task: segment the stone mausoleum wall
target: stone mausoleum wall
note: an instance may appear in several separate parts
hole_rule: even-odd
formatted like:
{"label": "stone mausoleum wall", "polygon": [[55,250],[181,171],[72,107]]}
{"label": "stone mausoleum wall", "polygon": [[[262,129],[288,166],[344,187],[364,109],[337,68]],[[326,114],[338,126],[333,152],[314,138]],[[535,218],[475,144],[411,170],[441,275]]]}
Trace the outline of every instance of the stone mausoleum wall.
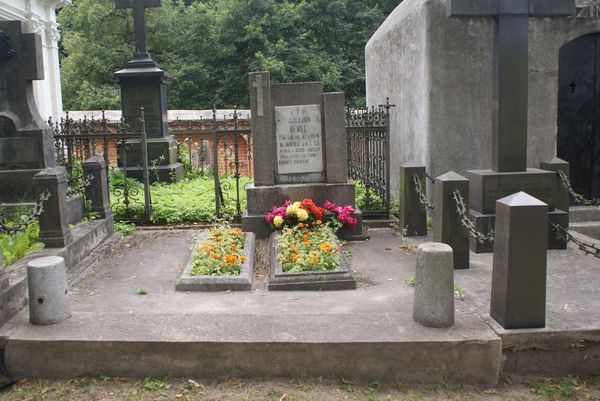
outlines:
{"label": "stone mausoleum wall", "polygon": [[58,48],[59,30],[56,21],[56,10],[66,5],[71,4],[72,0],[0,0],[0,20],[17,20],[26,22],[28,32],[38,33],[41,37],[44,72],[45,80],[33,81],[35,98],[41,116],[51,116],[55,118],[60,117],[62,113],[62,98],[60,78]]}
{"label": "stone mausoleum wall", "polygon": [[[493,23],[491,18],[446,18],[446,0],[404,0],[390,15],[371,38],[366,47],[366,81],[367,105],[372,106],[385,103],[387,96],[396,107],[392,109],[391,126],[391,154],[396,156],[391,159],[392,192],[397,195],[399,165],[412,160],[424,164],[430,175],[436,176],[451,170],[462,172],[468,169],[491,168],[492,130],[492,45]],[[539,167],[539,162],[554,157],[556,153],[558,89],[558,60],[560,47],[570,41],[586,34],[600,32],[600,2],[596,0],[578,1],[578,15],[568,18],[530,19],[528,150],[528,167]]]}

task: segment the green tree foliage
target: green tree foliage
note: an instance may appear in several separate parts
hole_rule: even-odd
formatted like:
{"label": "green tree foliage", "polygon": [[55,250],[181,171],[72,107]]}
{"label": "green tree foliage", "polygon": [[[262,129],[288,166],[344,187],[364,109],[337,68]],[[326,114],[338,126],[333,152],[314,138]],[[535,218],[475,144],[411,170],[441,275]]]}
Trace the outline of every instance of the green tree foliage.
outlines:
{"label": "green tree foliage", "polygon": [[[147,10],[149,51],[169,76],[169,108],[190,109],[248,105],[247,74],[252,71],[270,70],[273,82],[322,80],[327,91],[345,91],[348,105],[364,105],[364,45],[399,1],[373,0],[163,0],[162,8]],[[122,67],[133,55],[134,42],[132,18],[129,10],[116,10],[114,0],[74,0],[72,5],[63,8],[57,17],[62,29],[61,51],[61,68],[64,105],[66,109],[119,108],[119,87],[112,74]]]}

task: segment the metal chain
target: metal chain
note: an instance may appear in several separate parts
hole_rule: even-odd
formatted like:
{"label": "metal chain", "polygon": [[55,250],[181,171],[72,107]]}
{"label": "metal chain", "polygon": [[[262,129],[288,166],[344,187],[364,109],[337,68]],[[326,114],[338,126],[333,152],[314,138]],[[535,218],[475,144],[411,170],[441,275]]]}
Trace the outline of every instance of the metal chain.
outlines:
{"label": "metal chain", "polygon": [[595,199],[589,200],[577,193],[576,193],[571,184],[569,179],[563,171],[559,170],[558,173],[563,185],[568,191],[573,199],[583,205],[587,206],[591,206],[600,207],[600,199]]}
{"label": "metal chain", "polygon": [[481,243],[489,242],[494,240],[495,234],[493,230],[486,235],[481,233],[477,230],[475,225],[469,218],[467,208],[465,204],[464,199],[458,189],[457,189],[452,192],[452,197],[455,201],[456,207],[457,212],[460,217],[461,223],[464,228],[468,231],[470,236],[474,239]]}
{"label": "metal chain", "polygon": [[425,175],[428,180],[429,178],[429,182],[430,181],[432,185],[435,185],[435,179],[428,174],[426,173]]}
{"label": "metal chain", "polygon": [[428,200],[426,195],[423,190],[419,176],[415,174],[412,178],[415,187],[415,191],[416,191],[419,198],[419,202],[430,211],[434,210],[434,207],[432,203]]}
{"label": "metal chain", "polygon": [[572,242],[576,244],[580,250],[584,252],[585,254],[594,256],[600,259],[600,247],[595,244],[589,244],[581,241],[576,238],[570,233],[568,228],[563,227],[557,224],[551,222],[552,229],[556,233],[559,238],[568,242]]}
{"label": "metal chain", "polygon": [[46,190],[40,195],[39,200],[34,207],[31,215],[27,219],[23,220],[20,224],[12,225],[8,226],[5,220],[0,220],[0,233],[4,233],[9,235],[13,235],[19,232],[24,232],[30,224],[31,224],[44,212],[43,206],[44,202],[50,198],[51,194],[50,192]]}

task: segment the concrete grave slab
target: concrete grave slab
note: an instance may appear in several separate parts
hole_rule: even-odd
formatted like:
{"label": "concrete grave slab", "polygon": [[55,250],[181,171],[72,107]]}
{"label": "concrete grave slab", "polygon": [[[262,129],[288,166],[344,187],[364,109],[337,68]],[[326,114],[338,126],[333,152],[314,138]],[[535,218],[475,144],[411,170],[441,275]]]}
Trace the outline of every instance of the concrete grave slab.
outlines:
{"label": "concrete grave slab", "polygon": [[[252,288],[256,239],[255,233],[246,233],[244,252],[246,259],[242,264],[241,271],[238,276],[211,276],[205,275],[203,276],[191,275],[190,271],[194,268],[194,258],[193,251],[184,271],[174,287],[178,291],[250,291]],[[195,245],[199,244],[207,238],[208,232],[207,230],[201,232]]]}

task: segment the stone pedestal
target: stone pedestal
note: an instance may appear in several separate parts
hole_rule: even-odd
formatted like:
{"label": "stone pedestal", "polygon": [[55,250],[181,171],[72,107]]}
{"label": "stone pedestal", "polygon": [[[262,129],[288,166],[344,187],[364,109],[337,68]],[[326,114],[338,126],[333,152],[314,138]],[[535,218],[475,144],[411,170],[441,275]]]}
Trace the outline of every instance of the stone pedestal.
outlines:
{"label": "stone pedestal", "polygon": [[446,244],[438,243],[426,243],[420,245],[417,250],[417,255],[413,313],[413,319],[420,324],[427,327],[446,328],[454,325],[454,278],[452,248]]}
{"label": "stone pedestal", "polygon": [[35,259],[28,263],[27,269],[29,296],[30,324],[39,325],[48,325],[58,323],[70,317],[71,313],[70,302],[68,296],[68,287],[65,260],[61,257],[52,256]]}
{"label": "stone pedestal", "polygon": [[[150,172],[150,182],[154,182],[159,178],[162,182],[180,181],[183,177],[183,165],[177,161],[177,151],[174,137],[169,135],[168,128],[166,87],[166,74],[160,69],[150,63],[136,63],[132,61],[122,70],[115,73],[121,85],[121,103],[124,121],[135,127],[140,116],[140,107],[144,108],[148,147],[148,160]],[[132,147],[127,153],[126,165],[124,166],[120,157],[119,168],[127,167],[127,175],[142,180],[141,151],[139,143],[133,141],[127,145]]]}
{"label": "stone pedestal", "polygon": [[98,156],[93,156],[84,162],[83,166],[84,176],[90,178],[90,184],[85,188],[86,198],[91,204],[92,211],[98,214],[102,219],[108,219],[112,221],[112,213],[109,202],[108,193],[108,185],[106,171],[106,165],[104,159]]}
{"label": "stone pedestal", "polygon": [[546,285],[548,222],[548,205],[522,191],[497,201],[496,214],[496,231],[494,247],[490,316],[506,329],[529,328],[540,328],[545,326]]}
{"label": "stone pedestal", "polygon": [[[553,213],[553,219],[563,219],[564,211],[555,210],[556,173],[550,171],[530,168],[525,171],[517,172],[497,172],[490,170],[468,170],[465,175],[470,180],[470,194],[469,198],[470,208],[470,216],[478,231],[484,234],[495,228],[495,213],[496,201],[511,194],[521,191],[528,193],[547,204],[549,211]],[[471,250],[477,253],[493,252],[493,241],[484,243],[471,239]]]}
{"label": "stone pedestal", "polygon": [[46,169],[39,173],[34,178],[34,182],[37,199],[44,193],[50,193],[50,198],[44,204],[43,212],[40,216],[39,220],[40,230],[40,239],[47,247],[58,248],[65,247],[71,243],[73,239],[70,229],[68,227],[68,211],[66,195],[66,189],[67,185],[66,172],[64,167],[56,167]]}
{"label": "stone pedestal", "polygon": [[433,241],[449,245],[453,251],[453,255],[454,269],[468,269],[470,257],[469,242],[469,234],[465,227],[462,225],[460,216],[457,211],[456,203],[453,197],[454,190],[459,190],[468,209],[469,187],[469,181],[464,177],[454,172],[449,172],[440,176],[435,179],[435,203],[433,229]]}
{"label": "stone pedestal", "polygon": [[413,179],[415,175],[419,178],[423,191],[426,191],[426,172],[425,167],[413,162],[404,163],[400,168],[399,181],[399,224],[400,230],[407,228],[407,236],[423,236],[427,235],[427,210],[420,202]]}

